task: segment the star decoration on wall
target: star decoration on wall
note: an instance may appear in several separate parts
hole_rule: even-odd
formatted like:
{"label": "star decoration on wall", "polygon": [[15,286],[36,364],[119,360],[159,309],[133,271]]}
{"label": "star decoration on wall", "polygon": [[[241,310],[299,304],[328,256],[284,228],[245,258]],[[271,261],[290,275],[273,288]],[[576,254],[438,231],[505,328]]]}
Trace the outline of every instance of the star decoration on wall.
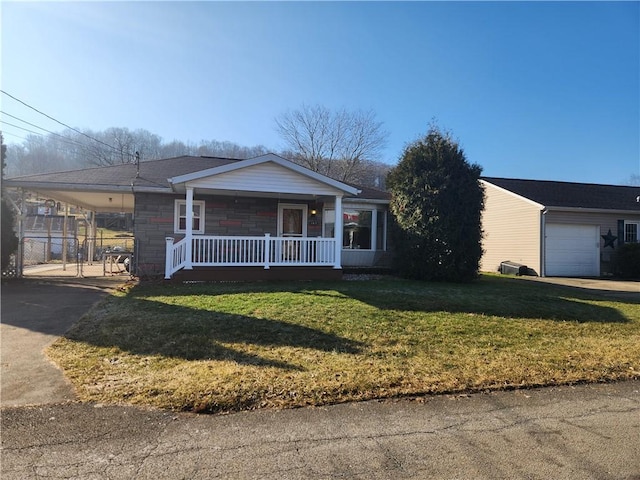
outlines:
{"label": "star decoration on wall", "polygon": [[614,246],[614,242],[618,237],[613,235],[611,231],[611,229],[609,229],[607,234],[605,235],[601,235],[605,243],[604,244],[604,249],[608,246],[612,247],[610,248],[615,248]]}

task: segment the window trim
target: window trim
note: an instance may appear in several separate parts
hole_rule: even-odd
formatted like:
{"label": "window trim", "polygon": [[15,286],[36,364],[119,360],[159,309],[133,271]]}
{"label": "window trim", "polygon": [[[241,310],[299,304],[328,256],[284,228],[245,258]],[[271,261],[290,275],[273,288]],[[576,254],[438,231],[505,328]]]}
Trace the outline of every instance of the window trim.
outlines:
{"label": "window trim", "polygon": [[[175,199],[174,204],[174,233],[179,234],[186,234],[186,229],[180,229],[180,207],[184,205],[186,211],[186,199]],[[200,207],[200,216],[195,218],[199,218],[200,222],[198,229],[193,229],[192,234],[205,234],[205,200],[193,200],[193,205],[195,207],[196,205]]]}
{"label": "window trim", "polygon": [[[353,204],[343,204],[343,216],[346,211],[350,210],[363,211],[367,211],[371,212],[371,234],[370,242],[371,248],[349,249],[342,246],[342,249],[346,251],[366,251],[370,252],[381,251],[387,251],[387,210],[373,207],[369,205]],[[334,220],[333,224],[335,229],[335,206],[329,206],[323,209],[322,228],[322,236],[326,238],[335,238],[335,233],[333,237],[328,237],[329,233],[326,228],[326,220],[329,216],[326,212],[333,212],[334,216]],[[378,220],[377,215],[379,211],[383,214],[382,237],[383,245],[377,245],[377,234]],[[342,226],[344,233],[344,220]]]}
{"label": "window trim", "polygon": [[[624,234],[623,241],[625,243],[640,243],[640,220],[625,220],[624,223],[623,236]],[[627,225],[635,225],[636,227],[636,239],[632,241],[633,240],[627,240],[626,236],[627,234]]]}

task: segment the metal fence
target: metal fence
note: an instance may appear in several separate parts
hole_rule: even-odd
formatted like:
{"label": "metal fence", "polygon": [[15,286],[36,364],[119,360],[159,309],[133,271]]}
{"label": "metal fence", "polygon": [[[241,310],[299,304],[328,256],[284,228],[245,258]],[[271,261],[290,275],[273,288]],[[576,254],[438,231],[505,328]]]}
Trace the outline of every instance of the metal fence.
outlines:
{"label": "metal fence", "polygon": [[52,235],[50,236],[27,236],[22,239],[21,247],[19,251],[21,255],[17,265],[18,271],[22,268],[22,275],[26,276],[42,274],[55,271],[62,276],[81,276],[82,255],[79,240],[74,237],[64,237],[60,235]]}
{"label": "metal fence", "polygon": [[45,236],[27,236],[23,238],[20,246],[19,253],[16,257],[15,268],[11,271],[15,277],[21,272],[23,276],[76,276],[89,277],[127,273],[132,271],[133,255],[135,242],[133,236],[82,238],[66,237],[59,235]]}

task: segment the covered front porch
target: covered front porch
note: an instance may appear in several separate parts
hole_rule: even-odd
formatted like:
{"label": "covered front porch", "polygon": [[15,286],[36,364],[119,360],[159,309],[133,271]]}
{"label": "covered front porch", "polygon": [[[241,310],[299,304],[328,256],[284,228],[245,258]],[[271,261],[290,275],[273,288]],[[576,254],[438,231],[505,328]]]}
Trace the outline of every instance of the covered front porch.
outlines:
{"label": "covered front porch", "polygon": [[[268,156],[169,179],[174,192],[185,196],[175,200],[174,219],[174,234],[165,237],[165,262],[164,279],[171,279],[179,272],[178,278],[187,279],[201,278],[222,280],[243,279],[300,279],[337,278],[341,276],[343,196],[358,194],[357,189],[298,166],[276,156]],[[327,206],[331,206],[332,228],[326,232],[323,223],[323,211]]]}
{"label": "covered front porch", "polygon": [[[188,247],[188,236],[176,242],[173,237],[166,237],[166,262],[165,279],[170,279],[177,272],[183,269],[190,270],[200,270],[199,276],[203,277],[204,267],[214,267],[210,274],[224,274],[224,278],[230,278],[229,271],[233,272],[232,277],[238,279],[251,272],[250,277],[272,278],[277,277],[286,272],[285,278],[295,278],[290,271],[292,267],[323,267],[335,270],[340,268],[338,241],[334,238],[318,238],[282,236],[274,237],[267,233],[263,236],[212,236],[202,235],[192,236],[190,253]],[[254,267],[241,273],[236,270],[237,267]],[[256,272],[256,268],[267,270],[274,268],[274,272]],[[305,279],[310,274],[307,268]]]}

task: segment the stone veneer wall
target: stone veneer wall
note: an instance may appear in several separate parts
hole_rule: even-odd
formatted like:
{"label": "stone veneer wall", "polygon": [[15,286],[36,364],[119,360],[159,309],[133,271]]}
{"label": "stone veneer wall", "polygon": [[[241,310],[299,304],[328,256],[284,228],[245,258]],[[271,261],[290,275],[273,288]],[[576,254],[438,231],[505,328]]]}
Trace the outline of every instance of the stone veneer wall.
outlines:
{"label": "stone veneer wall", "polygon": [[[136,193],[135,198],[134,231],[136,242],[137,274],[141,276],[152,276],[164,274],[165,250],[165,237],[170,236],[178,242],[184,235],[174,233],[174,199],[185,199],[184,195],[174,195],[143,193]],[[261,236],[267,233],[277,236],[278,199],[260,198],[198,195],[196,191],[194,200],[205,200],[205,235],[223,235],[239,236],[244,235]],[[308,236],[321,236],[321,220],[318,214],[318,223],[314,225],[308,225]],[[316,206],[319,214],[323,210]],[[286,202],[290,203],[304,203],[302,202]]]}

